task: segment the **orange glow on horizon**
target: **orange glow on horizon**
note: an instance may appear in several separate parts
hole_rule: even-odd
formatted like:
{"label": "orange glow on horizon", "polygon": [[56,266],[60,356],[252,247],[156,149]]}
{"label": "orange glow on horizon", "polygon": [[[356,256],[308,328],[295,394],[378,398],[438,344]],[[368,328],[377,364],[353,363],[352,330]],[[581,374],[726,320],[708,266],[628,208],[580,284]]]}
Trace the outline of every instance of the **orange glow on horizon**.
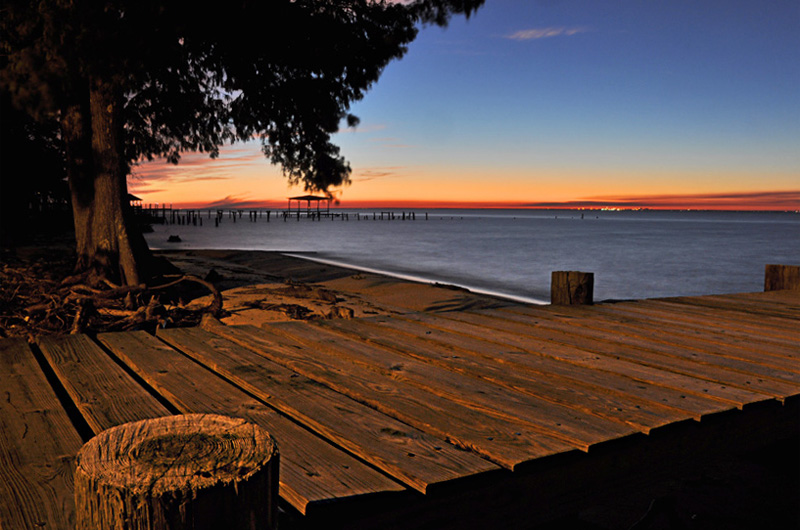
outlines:
{"label": "orange glow on horizon", "polygon": [[[645,168],[603,169],[570,168],[472,167],[454,164],[446,166],[395,166],[354,168],[351,185],[333,192],[336,208],[467,208],[634,209],[800,211],[800,190],[796,189],[797,176],[783,172],[770,173],[768,180],[746,171],[707,172],[654,170]],[[302,187],[290,187],[279,168],[267,162],[261,152],[251,146],[225,146],[217,160],[210,160],[207,155],[188,152],[177,166],[158,161],[140,164],[129,181],[129,191],[142,199],[145,205],[171,205],[176,208],[212,209],[237,208],[285,209],[288,197],[307,194]],[[771,189],[757,189],[758,182],[770,182]]]}
{"label": "orange glow on horizon", "polygon": [[[795,192],[773,192],[706,195],[691,195],[651,196],[616,198],[591,198],[583,200],[538,203],[507,201],[447,201],[425,200],[344,200],[331,202],[331,208],[342,209],[534,209],[578,209],[597,210],[604,209],[637,210],[645,209],[656,210],[780,211],[800,211],[800,191]],[[188,209],[287,209],[288,200],[223,200],[210,202],[196,201],[169,203],[148,203],[144,201],[146,206]]]}

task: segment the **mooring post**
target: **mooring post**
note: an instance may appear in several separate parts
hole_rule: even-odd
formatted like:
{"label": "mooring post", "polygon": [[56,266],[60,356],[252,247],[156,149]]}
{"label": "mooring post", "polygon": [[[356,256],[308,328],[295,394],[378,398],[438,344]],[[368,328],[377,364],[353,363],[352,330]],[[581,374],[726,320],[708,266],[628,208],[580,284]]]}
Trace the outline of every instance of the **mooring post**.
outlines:
{"label": "mooring post", "polygon": [[786,290],[791,290],[800,291],[800,266],[767,264],[765,268],[765,291]]}
{"label": "mooring post", "polygon": [[551,281],[551,304],[556,305],[589,305],[593,304],[593,294],[594,274],[592,273],[573,271],[553,271]]}
{"label": "mooring post", "polygon": [[277,509],[279,456],[275,442],[265,430],[242,419],[208,414],[191,414],[164,417],[124,424],[102,432],[84,445],[78,453],[75,480],[76,528],[80,530],[162,530],[206,530],[223,528],[237,530],[261,528],[274,530],[277,526]]}

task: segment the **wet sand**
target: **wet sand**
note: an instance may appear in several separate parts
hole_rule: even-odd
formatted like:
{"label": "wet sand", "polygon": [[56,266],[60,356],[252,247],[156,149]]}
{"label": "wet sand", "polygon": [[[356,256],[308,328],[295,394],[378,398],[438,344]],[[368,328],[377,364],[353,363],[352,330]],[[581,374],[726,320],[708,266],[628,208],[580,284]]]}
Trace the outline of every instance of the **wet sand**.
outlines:
{"label": "wet sand", "polygon": [[[404,313],[414,311],[453,311],[471,309],[491,308],[514,305],[513,301],[475,293],[461,288],[439,284],[425,284],[321,263],[269,251],[206,250],[158,251],[185,273],[212,280],[222,292],[224,301],[223,309],[230,314],[221,320],[228,325],[245,324],[260,325],[268,322],[322,318],[350,318]],[[192,301],[192,305],[206,303],[205,297]]]}

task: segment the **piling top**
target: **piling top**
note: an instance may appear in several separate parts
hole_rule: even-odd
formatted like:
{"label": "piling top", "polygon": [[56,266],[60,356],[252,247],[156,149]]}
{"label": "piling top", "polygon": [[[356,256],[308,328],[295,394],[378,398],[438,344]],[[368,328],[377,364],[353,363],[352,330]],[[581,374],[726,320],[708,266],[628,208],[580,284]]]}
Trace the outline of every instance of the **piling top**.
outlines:
{"label": "piling top", "polygon": [[247,480],[278,454],[275,442],[265,430],[242,419],[208,414],[189,414],[150,419],[121,425],[102,432],[84,445],[78,454],[77,468],[94,483],[123,489],[133,494],[140,492],[157,495],[172,491],[198,490],[218,484],[236,483]]}

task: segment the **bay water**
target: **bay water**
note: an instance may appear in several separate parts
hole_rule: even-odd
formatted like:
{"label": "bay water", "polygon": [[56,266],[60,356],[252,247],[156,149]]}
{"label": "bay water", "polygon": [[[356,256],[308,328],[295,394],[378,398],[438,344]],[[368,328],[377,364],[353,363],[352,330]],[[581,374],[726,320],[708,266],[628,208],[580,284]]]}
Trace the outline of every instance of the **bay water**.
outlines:
{"label": "bay water", "polygon": [[[531,302],[548,302],[551,271],[575,270],[595,273],[595,300],[626,299],[763,291],[765,264],[800,264],[800,212],[643,211],[448,209],[414,210],[415,220],[401,220],[404,209],[386,210],[381,221],[373,210],[336,210],[336,214],[349,214],[349,221],[340,216],[315,221],[305,218],[284,220],[273,211],[269,223],[264,215],[251,222],[247,211],[234,223],[226,213],[218,227],[203,211],[203,225],[152,225],[155,231],[145,236],[153,249],[213,249],[272,250],[362,270],[369,270],[425,282],[437,282]],[[181,243],[167,243],[169,235],[180,235]],[[396,215],[393,221],[387,220],[389,211]]]}

